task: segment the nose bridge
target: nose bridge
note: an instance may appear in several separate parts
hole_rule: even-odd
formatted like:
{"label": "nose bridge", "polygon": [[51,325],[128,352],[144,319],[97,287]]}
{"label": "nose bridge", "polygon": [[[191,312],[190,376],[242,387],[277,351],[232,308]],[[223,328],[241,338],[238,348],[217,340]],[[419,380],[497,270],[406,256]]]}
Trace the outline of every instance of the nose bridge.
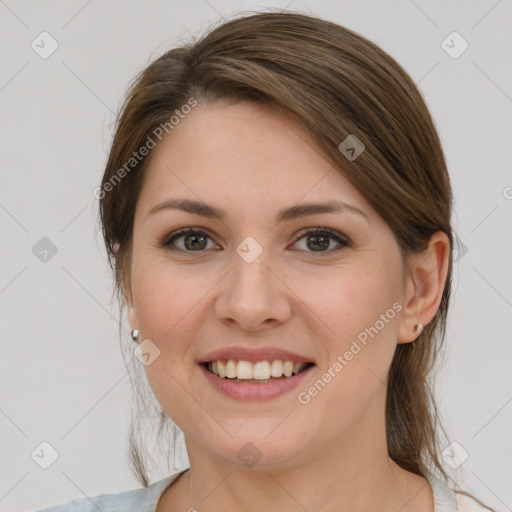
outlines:
{"label": "nose bridge", "polygon": [[271,256],[271,251],[262,247],[253,237],[248,237],[237,246],[236,251],[233,255],[233,269],[227,284],[217,302],[217,314],[220,320],[233,319],[245,329],[256,329],[272,320],[284,321],[289,311],[288,300],[284,292],[285,288],[275,274],[274,265]]}

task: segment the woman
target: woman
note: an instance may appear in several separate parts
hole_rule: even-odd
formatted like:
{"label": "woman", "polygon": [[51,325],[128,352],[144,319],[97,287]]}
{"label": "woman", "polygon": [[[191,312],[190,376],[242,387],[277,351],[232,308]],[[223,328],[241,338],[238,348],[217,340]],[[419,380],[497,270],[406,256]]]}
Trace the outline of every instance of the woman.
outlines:
{"label": "woman", "polygon": [[440,427],[427,377],[444,339],[452,271],[451,188],[442,149],[428,109],[411,79],[393,59],[374,44],[347,29],[321,19],[285,11],[244,16],[221,25],[195,43],[169,51],[143,71],[131,88],[120,116],[101,186],[97,191],[104,237],[122,304],[126,306],[136,353],[160,407],[163,424],[169,417],[184,433],[190,468],[149,485],[138,445],[133,444],[132,459],[143,489],[77,500],[45,511],[90,510],[207,511],[230,510],[296,510],[321,511],[390,510],[432,512],[486,509],[469,496],[452,490],[438,454]]}

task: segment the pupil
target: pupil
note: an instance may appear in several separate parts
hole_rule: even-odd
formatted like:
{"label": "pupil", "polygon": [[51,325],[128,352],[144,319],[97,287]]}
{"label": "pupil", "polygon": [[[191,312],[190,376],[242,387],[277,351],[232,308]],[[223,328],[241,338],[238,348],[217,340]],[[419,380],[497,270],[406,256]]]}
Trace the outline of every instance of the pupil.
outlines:
{"label": "pupil", "polygon": [[[329,238],[321,235],[311,235],[308,240],[315,240],[315,242],[314,243],[322,249],[323,249],[327,248],[329,244]],[[318,240],[320,240],[320,242],[318,245]],[[323,245],[322,243],[323,240]]]}
{"label": "pupil", "polygon": [[[188,235],[185,239],[185,244],[187,248],[188,249],[196,247],[197,249],[198,245],[198,240],[203,239],[203,243],[205,238],[203,235],[192,234],[194,235]],[[192,244],[188,244],[187,242],[192,239],[193,240]],[[205,248],[203,247],[198,247],[201,248]],[[200,241],[199,244],[201,243]]]}

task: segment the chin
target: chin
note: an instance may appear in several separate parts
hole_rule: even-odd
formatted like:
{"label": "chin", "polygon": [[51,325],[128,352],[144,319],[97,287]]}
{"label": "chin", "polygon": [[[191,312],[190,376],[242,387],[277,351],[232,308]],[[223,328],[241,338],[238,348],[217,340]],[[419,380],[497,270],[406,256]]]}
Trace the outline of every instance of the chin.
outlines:
{"label": "chin", "polygon": [[[204,433],[202,439],[209,450],[237,470],[244,468],[255,471],[268,471],[290,467],[302,463],[310,457],[306,453],[307,440],[303,431],[290,432],[289,427],[281,431],[279,424],[282,426],[284,416],[278,419],[261,419],[253,421],[239,420],[226,424],[226,429],[232,436],[226,433],[211,439],[211,433]],[[236,423],[238,428],[233,427]]]}

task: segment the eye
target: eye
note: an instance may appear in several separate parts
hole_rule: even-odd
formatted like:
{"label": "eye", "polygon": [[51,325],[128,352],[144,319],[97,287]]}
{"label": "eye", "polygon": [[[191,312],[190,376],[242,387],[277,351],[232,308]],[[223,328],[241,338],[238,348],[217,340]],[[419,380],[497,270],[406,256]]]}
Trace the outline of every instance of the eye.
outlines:
{"label": "eye", "polygon": [[[304,238],[306,241],[306,247],[313,250],[307,252],[334,253],[345,247],[350,245],[348,240],[339,233],[330,229],[316,227],[318,228],[311,228],[304,233],[296,240],[296,244]],[[327,251],[333,239],[340,246],[338,247]],[[300,249],[304,251],[308,249]]]}
{"label": "eye", "polygon": [[[192,228],[184,228],[173,233],[162,241],[158,243],[158,247],[164,247],[172,251],[191,252],[198,252],[207,248],[207,240],[211,237],[203,231]],[[173,246],[176,241],[182,239],[185,248]]]}
{"label": "eye", "polygon": [[[317,228],[309,229],[296,239],[295,244],[304,239],[306,240],[306,249],[299,249],[307,252],[326,253],[332,253],[341,250],[342,248],[350,245],[349,241],[341,234],[328,228]],[[166,248],[173,251],[186,252],[200,252],[208,248],[208,240],[211,240],[210,236],[202,230],[191,228],[185,228],[172,233],[156,245],[159,247]],[[333,240],[338,244],[338,248],[329,249]],[[178,246],[177,241],[182,242]]]}

